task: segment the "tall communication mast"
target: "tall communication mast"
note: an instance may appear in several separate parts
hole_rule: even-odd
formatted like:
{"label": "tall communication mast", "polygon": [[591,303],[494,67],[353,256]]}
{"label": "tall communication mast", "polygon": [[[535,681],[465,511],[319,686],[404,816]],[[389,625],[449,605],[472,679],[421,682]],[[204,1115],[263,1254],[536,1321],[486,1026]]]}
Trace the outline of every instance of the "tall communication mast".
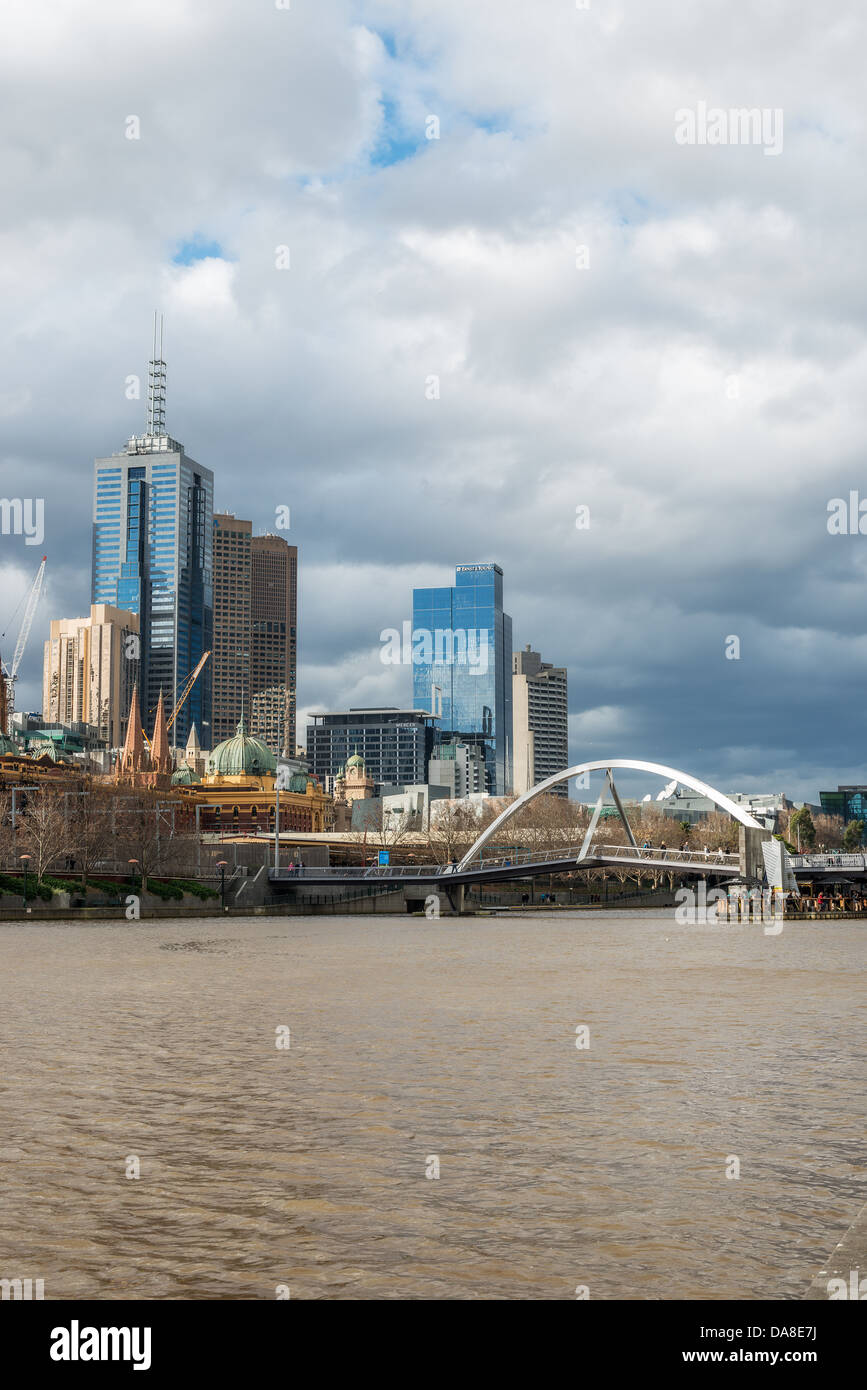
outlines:
{"label": "tall communication mast", "polygon": [[153,352],[148,369],[148,400],[146,434],[150,436],[162,436],[166,434],[165,419],[166,397],[166,365],[163,355],[163,315],[154,312]]}

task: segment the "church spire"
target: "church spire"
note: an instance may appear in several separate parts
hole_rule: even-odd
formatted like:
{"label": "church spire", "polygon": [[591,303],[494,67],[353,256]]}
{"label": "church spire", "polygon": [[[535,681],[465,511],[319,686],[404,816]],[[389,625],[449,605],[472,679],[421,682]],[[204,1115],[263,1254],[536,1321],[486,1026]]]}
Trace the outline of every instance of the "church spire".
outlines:
{"label": "church spire", "polygon": [[161,688],[156,712],[151,750],[151,770],[158,773],[166,773],[171,771],[171,756],[169,748],[162,688]]}
{"label": "church spire", "polygon": [[144,742],[141,724],[137,684],[133,688],[124,743],[116,769],[117,775],[141,772],[144,766]]}

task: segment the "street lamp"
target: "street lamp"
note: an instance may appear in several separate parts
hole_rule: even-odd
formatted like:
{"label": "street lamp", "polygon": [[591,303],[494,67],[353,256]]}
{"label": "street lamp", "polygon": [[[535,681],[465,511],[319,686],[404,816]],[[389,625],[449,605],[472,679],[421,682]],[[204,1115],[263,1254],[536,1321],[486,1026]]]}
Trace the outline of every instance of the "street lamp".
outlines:
{"label": "street lamp", "polygon": [[221,903],[224,914],[226,910],[225,897],[225,868],[228,861],[222,860],[217,862],[216,866],[221,870]]}
{"label": "street lamp", "polygon": [[27,905],[27,866],[31,857],[29,854],[23,854],[19,856],[24,866],[23,875],[23,905],[25,913],[31,912]]}

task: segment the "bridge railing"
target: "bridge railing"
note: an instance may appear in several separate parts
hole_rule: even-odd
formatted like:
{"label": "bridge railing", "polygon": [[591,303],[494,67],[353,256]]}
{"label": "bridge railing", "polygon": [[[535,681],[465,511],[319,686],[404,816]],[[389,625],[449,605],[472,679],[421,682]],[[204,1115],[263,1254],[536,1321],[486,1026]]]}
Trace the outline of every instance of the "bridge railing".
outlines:
{"label": "bridge railing", "polygon": [[324,878],[369,880],[375,878],[408,878],[429,877],[433,874],[441,872],[450,866],[432,865],[369,865],[367,866],[296,866],[291,869],[283,865],[276,871],[270,869],[270,877],[288,881],[302,880],[306,878],[317,879]]}
{"label": "bridge railing", "polygon": [[862,853],[847,853],[840,851],[833,851],[822,853],[808,853],[788,856],[793,869],[832,868],[836,867],[859,870],[864,870],[867,857]]}
{"label": "bridge railing", "polygon": [[711,850],[683,850],[650,846],[615,845],[594,845],[588,851],[588,857],[601,857],[619,859],[627,859],[634,863],[640,860],[678,864],[706,864],[710,867],[715,863],[736,864],[740,858],[737,854]]}
{"label": "bridge railing", "polygon": [[[416,865],[318,866],[282,866],[277,872],[271,871],[271,878],[290,881],[308,878],[343,880],[397,879],[408,880],[452,875],[457,865],[449,863]],[[650,866],[706,865],[710,870],[715,865],[728,867],[738,863],[738,855],[713,851],[683,850],[649,846],[609,845],[595,843],[589,847],[585,859],[621,860],[634,864],[645,861]],[[549,863],[580,863],[581,845],[565,845],[545,850],[523,849],[486,855],[469,866],[469,871],[484,869],[535,867]]]}

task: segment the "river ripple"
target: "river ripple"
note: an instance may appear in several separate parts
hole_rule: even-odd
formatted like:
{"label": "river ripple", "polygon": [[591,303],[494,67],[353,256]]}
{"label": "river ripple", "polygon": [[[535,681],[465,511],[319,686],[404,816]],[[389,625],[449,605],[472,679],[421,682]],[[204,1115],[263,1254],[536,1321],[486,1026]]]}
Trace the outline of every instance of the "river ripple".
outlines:
{"label": "river ripple", "polygon": [[[611,913],[430,921],[410,918],[256,918],[190,922],[0,926],[0,1175],[0,1277],[44,1278],[46,1298],[268,1299],[284,1284],[296,1299],[565,1299],[586,1284],[592,1298],[798,1298],[864,1201],[864,926],[795,923],[773,938],[754,926],[681,927],[667,914]],[[580,1023],[590,1028],[589,1049],[574,1046]],[[139,1180],[124,1176],[130,1155],[141,1160]],[[726,1178],[727,1156],[739,1158],[741,1178]],[[289,1049],[274,1045],[283,1026],[292,1030]]]}

